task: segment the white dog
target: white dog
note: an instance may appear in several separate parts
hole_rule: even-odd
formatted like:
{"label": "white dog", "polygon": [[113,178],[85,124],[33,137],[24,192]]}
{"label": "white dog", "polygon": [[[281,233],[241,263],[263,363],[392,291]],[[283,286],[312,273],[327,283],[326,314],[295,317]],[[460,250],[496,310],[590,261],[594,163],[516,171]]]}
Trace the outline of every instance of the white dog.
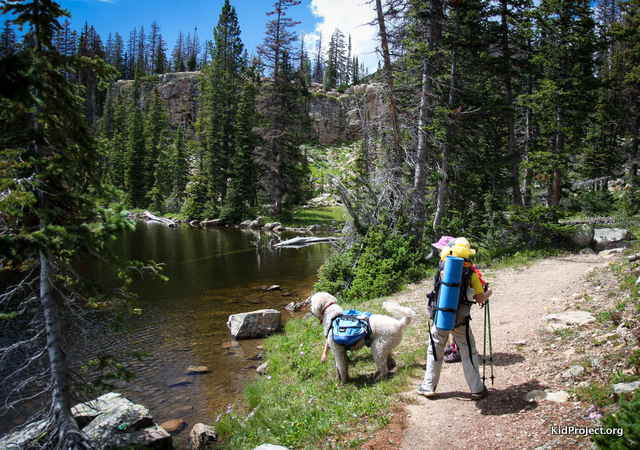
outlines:
{"label": "white dog", "polygon": [[[393,369],[396,364],[391,354],[392,350],[398,346],[402,339],[402,330],[411,323],[415,313],[411,308],[403,307],[392,301],[383,302],[383,308],[402,319],[397,320],[389,316],[374,314],[369,317],[369,321],[371,329],[371,351],[378,368],[375,378],[375,382],[389,375],[389,370]],[[335,358],[339,377],[342,385],[348,381],[348,371],[347,350],[359,350],[365,343],[363,339],[356,344],[348,348],[335,343],[333,339],[332,324],[334,318],[341,315],[343,310],[337,303],[337,299],[329,293],[321,292],[313,295],[311,299],[311,311],[313,315],[320,319],[323,325],[324,333],[328,340],[329,345]]]}

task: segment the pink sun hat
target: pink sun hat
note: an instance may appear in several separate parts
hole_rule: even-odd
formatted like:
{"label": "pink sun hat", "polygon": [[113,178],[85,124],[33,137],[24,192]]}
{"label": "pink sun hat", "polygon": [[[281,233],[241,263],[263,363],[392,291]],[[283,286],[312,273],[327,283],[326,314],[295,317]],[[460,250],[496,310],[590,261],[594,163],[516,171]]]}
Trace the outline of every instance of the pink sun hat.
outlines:
{"label": "pink sun hat", "polygon": [[446,246],[450,246],[450,245],[455,238],[451,236],[442,236],[438,242],[430,244],[437,249],[441,249]]}

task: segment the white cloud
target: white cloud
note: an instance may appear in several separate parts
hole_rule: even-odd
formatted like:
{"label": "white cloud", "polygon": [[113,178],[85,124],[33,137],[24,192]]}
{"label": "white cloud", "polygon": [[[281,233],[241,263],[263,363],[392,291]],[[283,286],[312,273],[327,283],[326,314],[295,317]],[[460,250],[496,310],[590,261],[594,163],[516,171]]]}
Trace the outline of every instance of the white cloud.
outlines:
{"label": "white cloud", "polygon": [[374,6],[366,4],[366,0],[312,0],[309,6],[313,14],[321,19],[314,30],[315,36],[307,42],[312,41],[314,51],[316,38],[322,31],[323,41],[323,48],[327,50],[330,37],[337,27],[342,31],[346,39],[351,35],[352,49],[352,55],[357,55],[360,62],[364,62],[370,73],[376,70],[378,58],[375,50],[378,45],[378,40],[375,27],[369,25],[375,18]]}

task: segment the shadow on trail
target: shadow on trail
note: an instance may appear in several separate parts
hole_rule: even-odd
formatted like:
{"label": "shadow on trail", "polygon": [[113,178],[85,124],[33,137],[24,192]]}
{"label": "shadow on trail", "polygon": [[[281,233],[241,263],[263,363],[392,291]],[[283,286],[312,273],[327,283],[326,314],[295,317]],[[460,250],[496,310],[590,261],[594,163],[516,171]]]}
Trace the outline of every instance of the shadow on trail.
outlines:
{"label": "shadow on trail", "polygon": [[526,402],[525,397],[528,392],[535,390],[543,390],[548,387],[535,380],[523,384],[511,386],[503,390],[492,389],[489,383],[489,395],[483,399],[477,402],[477,408],[480,409],[482,415],[500,415],[517,413],[526,409],[536,409],[538,404]]}
{"label": "shadow on trail", "polygon": [[[493,354],[493,360],[494,366],[501,367],[505,366],[514,365],[522,362],[526,359],[519,354],[511,353],[506,353],[498,352]],[[487,355],[486,366],[489,367],[489,355]],[[480,364],[482,367],[482,355],[479,355]]]}

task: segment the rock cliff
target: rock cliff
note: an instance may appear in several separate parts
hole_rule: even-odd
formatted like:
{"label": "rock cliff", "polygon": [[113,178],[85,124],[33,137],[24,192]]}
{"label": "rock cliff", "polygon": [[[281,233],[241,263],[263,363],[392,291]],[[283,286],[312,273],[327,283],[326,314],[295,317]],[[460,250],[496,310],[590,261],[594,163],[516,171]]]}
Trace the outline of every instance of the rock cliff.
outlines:
{"label": "rock cliff", "polygon": [[[342,94],[336,91],[322,92],[322,84],[313,84],[310,88],[312,94],[307,104],[308,112],[313,119],[311,139],[324,145],[339,141],[358,140],[364,133],[363,118],[368,122],[374,121],[381,116],[383,109],[383,88],[381,84],[358,85],[349,88]],[[181,124],[189,130],[196,120],[200,108],[201,98],[199,72],[183,72],[147,77],[141,82],[141,107],[150,99],[156,86],[169,113],[171,123],[176,127]],[[111,86],[109,95],[115,97],[119,92],[125,95],[131,91],[133,84],[132,80],[119,80]]]}

